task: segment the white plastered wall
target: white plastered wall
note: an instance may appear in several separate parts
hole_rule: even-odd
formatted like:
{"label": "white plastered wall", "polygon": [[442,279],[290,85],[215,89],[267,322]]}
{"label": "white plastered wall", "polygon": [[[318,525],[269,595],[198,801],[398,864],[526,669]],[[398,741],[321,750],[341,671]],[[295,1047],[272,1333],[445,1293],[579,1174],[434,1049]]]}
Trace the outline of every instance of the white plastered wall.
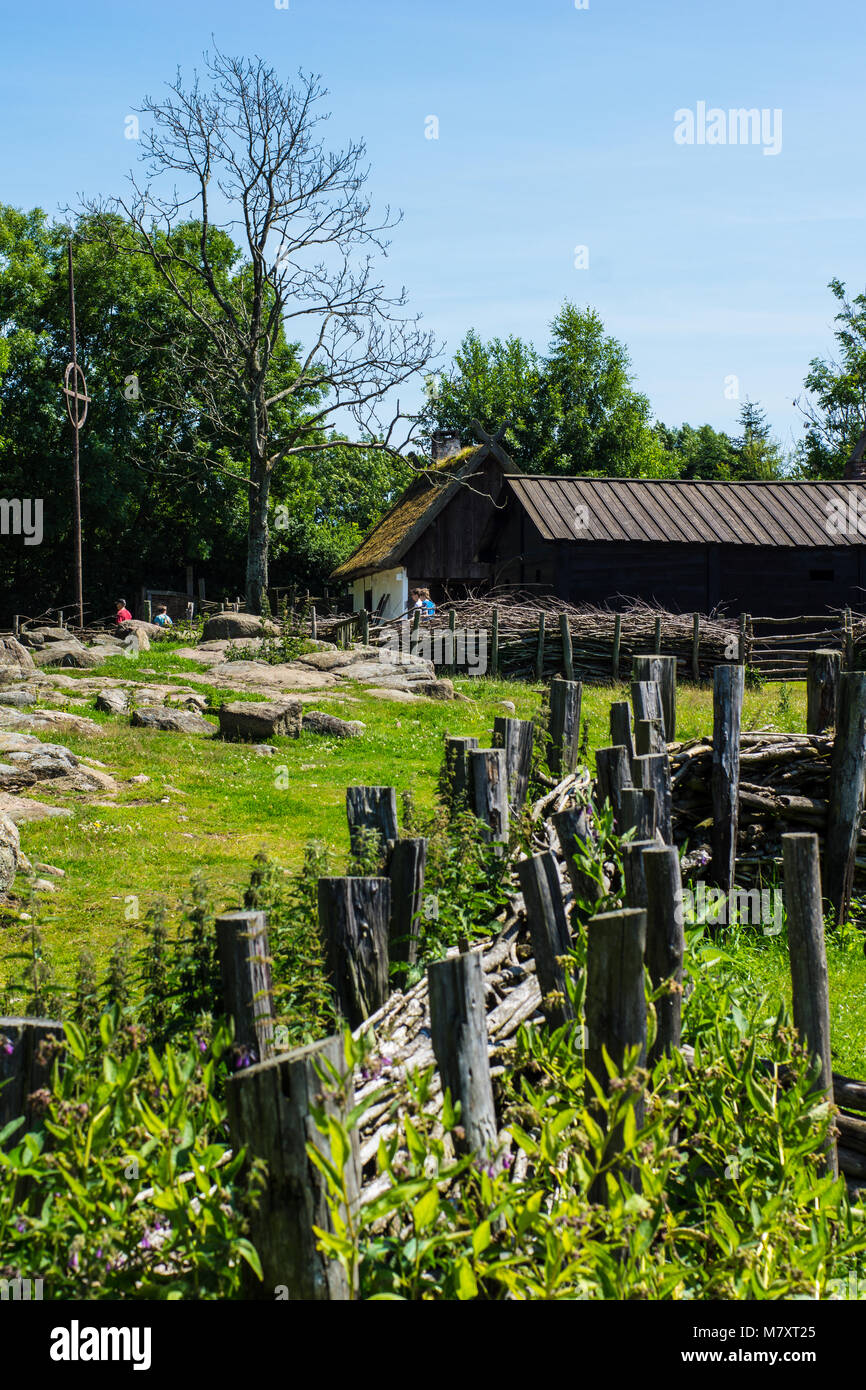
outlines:
{"label": "white plastered wall", "polygon": [[384,613],[385,618],[395,618],[405,611],[408,603],[408,577],[405,569],[401,567],[378,572],[354,581],[352,588],[354,612],[359,612],[364,606],[364,593],[371,588],[373,592],[372,606],[375,611],[384,593],[388,595],[388,603]]}

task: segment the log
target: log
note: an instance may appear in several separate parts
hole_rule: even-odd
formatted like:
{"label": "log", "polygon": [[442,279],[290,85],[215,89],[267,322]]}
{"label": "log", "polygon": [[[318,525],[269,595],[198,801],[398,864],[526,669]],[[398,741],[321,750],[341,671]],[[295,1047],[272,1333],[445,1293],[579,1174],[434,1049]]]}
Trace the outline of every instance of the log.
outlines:
{"label": "log", "polygon": [[352,855],[356,860],[364,857],[366,846],[364,841],[373,835],[378,837],[381,867],[386,867],[394,844],[399,837],[396,790],[392,787],[378,786],[353,786],[346,789],[346,805]]}
{"label": "log", "polygon": [[617,834],[623,834],[622,792],[625,788],[633,785],[627,750],[623,745],[597,749],[596,756],[597,790],[598,804],[610,803],[614,813],[614,829]]}
{"label": "log", "polygon": [[0,1132],[11,1121],[23,1117],[26,1123],[10,1136],[3,1147],[15,1146],[24,1133],[38,1125],[39,1120],[30,1101],[33,1092],[50,1088],[54,1051],[52,1040],[62,1041],[65,1035],[63,1022],[54,1020],[10,1016],[0,1018]]}
{"label": "log", "polygon": [[525,905],[535,965],[542,996],[542,1007],[549,1027],[555,1029],[574,1019],[574,1011],[568,993],[566,980],[567,958],[571,943],[561,892],[557,862],[553,854],[548,851],[518,862],[517,870]]}
{"label": "log", "polygon": [[830,791],[825,854],[824,890],[837,925],[848,921],[853,883],[854,863],[863,807],[864,777],[866,773],[866,674],[847,672],[840,677],[837,725],[831,767]]}
{"label": "log", "polygon": [[354,1029],[386,1002],[389,992],[389,970],[388,947],[391,890],[390,879],[382,877],[325,877],[318,880],[318,924],[325,957],[326,970],[334,990],[337,1011]]}
{"label": "log", "polygon": [[712,832],[712,876],[715,883],[727,892],[734,885],[738,826],[738,796],[741,724],[744,689],[744,667],[738,664],[727,664],[714,667],[714,714],[711,786],[713,823]]}
{"label": "log", "polygon": [[[262,1282],[245,1270],[245,1297],[273,1302],[275,1296],[307,1301],[344,1301],[353,1294],[341,1263],[318,1248],[314,1227],[333,1232],[327,1197],[327,1180],[307,1155],[308,1142],[332,1161],[329,1145],[313,1121],[313,1111],[320,1108],[345,1125],[354,1102],[351,1076],[347,1078],[343,1039],[337,1036],[271,1059],[230,1076],[226,1083],[226,1102],[233,1147],[247,1150],[247,1164],[258,1158],[267,1164],[266,1186],[259,1200],[245,1203],[251,1238],[262,1264]],[[356,1134],[346,1160],[344,1176],[352,1215],[356,1215],[361,1195]],[[324,1065],[345,1079],[340,1092],[317,1073]]]}
{"label": "log", "polygon": [[845,1108],[866,1111],[866,1083],[834,1072],[833,1076],[834,1098],[836,1104]]}
{"label": "log", "polygon": [[676,657],[656,654],[651,656],[633,656],[632,681],[638,683],[655,682],[659,685],[664,727],[664,736],[667,743],[676,739]]}
{"label": "log", "polygon": [[477,737],[450,737],[445,737],[445,766],[444,771],[447,799],[452,810],[470,805],[472,800],[469,773],[468,752],[479,748],[479,741]]}
{"label": "log", "polygon": [[471,806],[476,816],[486,828],[484,837],[496,844],[507,845],[510,827],[506,755],[503,749],[469,750],[468,757],[471,794]]}
{"label": "log", "polygon": [[630,830],[634,831],[634,841],[654,840],[656,832],[656,795],[652,788],[624,787],[622,793],[622,833],[626,834]]}
{"label": "log", "polygon": [[[782,841],[784,876],[784,896],[787,913],[787,928],[792,988],[792,1009],[794,1024],[803,1046],[819,1068],[815,1089],[832,1104],[833,1098],[828,977],[824,933],[818,842],[815,834],[783,834]],[[834,1176],[839,1173],[834,1143],[830,1140],[827,1151],[827,1168]]]}
{"label": "log", "polygon": [[556,677],[550,684],[550,724],[547,748],[547,765],[552,774],[560,776],[576,768],[578,760],[582,695],[582,686],[580,682],[562,680]]}
{"label": "log", "polygon": [[649,1053],[649,1065],[679,1048],[681,1043],[682,984],[685,943],[682,885],[678,852],[674,846],[650,846],[643,855],[646,890],[646,962],[654,992],[667,987],[655,1002],[657,1026],[655,1039]]}
{"label": "log", "polygon": [[807,733],[820,735],[835,726],[842,661],[841,654],[834,650],[818,650],[808,654],[807,665]]}
{"label": "log", "polygon": [[218,916],[214,922],[225,1012],[234,1022],[234,1046],[248,1061],[263,1062],[272,1053],[274,1036],[272,1004],[272,986],[266,913],[260,911],[237,911]]}
{"label": "log", "polygon": [[673,844],[672,807],[672,797],[669,762],[666,754],[657,754],[635,758],[633,767],[636,786],[655,792],[656,821],[657,827],[665,844]]}
{"label": "log", "polygon": [[617,701],[611,703],[609,719],[611,745],[620,745],[626,748],[630,765],[635,753],[632,736],[630,707],[627,701]]}
{"label": "log", "polygon": [[578,901],[592,903],[597,902],[602,892],[600,883],[580,867],[575,856],[576,843],[586,844],[589,839],[589,830],[585,811],[581,808],[569,808],[553,815],[552,820],[575,897]]}
{"label": "log", "polygon": [[[389,868],[391,910],[390,914],[388,952],[390,964],[398,963],[411,965],[416,962],[420,929],[427,847],[427,839],[420,837],[399,839],[394,847]],[[405,978],[405,971],[399,971],[398,981]]]}
{"label": "log", "polygon": [[472,1153],[486,1156],[497,1142],[497,1127],[489,1065],[483,970],[480,951],[469,951],[431,964],[428,968],[428,980],[432,1045],[443,1088],[450,1092],[452,1103],[460,1103],[459,1130],[455,1136],[455,1147],[459,1153]]}
{"label": "log", "polygon": [[493,747],[504,749],[506,756],[506,769],[510,808],[515,813],[519,813],[525,803],[531,774],[535,727],[534,721],[498,716],[494,718],[493,737]]}

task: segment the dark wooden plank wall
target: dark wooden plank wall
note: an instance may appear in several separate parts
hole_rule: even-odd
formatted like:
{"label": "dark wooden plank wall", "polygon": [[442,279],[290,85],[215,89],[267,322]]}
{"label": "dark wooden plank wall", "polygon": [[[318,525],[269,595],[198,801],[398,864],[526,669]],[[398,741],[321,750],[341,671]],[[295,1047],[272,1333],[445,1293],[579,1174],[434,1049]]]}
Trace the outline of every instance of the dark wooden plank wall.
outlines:
{"label": "dark wooden plank wall", "polygon": [[438,586],[450,580],[478,585],[489,578],[490,567],[476,558],[485,532],[495,513],[494,498],[498,497],[502,489],[503,472],[495,458],[489,458],[482,469],[470,477],[406,554],[404,561],[410,584]]}

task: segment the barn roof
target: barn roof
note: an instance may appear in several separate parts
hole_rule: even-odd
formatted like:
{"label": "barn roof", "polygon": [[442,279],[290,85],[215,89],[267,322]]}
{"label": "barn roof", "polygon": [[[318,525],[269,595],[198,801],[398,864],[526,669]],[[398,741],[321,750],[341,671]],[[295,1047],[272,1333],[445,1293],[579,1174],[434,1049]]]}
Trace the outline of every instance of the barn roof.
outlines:
{"label": "barn roof", "polygon": [[[791,481],[727,482],[519,475],[505,477],[507,485],[545,540],[652,542],[800,547],[864,544],[856,525],[835,530],[829,523],[835,512],[834,501],[846,507],[854,482],[799,482]],[[576,517],[586,523],[576,527]]]}

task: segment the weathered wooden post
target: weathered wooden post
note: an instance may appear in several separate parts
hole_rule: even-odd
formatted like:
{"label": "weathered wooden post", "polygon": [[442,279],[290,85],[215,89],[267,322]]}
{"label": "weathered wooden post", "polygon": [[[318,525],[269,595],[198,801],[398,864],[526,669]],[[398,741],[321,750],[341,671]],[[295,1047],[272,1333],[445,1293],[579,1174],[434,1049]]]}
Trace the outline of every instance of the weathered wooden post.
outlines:
{"label": "weathered wooden post", "polygon": [[369,847],[364,840],[375,834],[378,838],[382,860],[386,865],[399,834],[396,791],[394,787],[376,786],[353,786],[346,789],[346,806],[350,837],[351,853],[355,859],[362,857],[365,851],[369,853]]}
{"label": "weathered wooden post", "polygon": [[626,748],[630,765],[635,753],[632,735],[630,706],[627,701],[611,702],[609,718],[611,741],[612,746],[620,745]]}
{"label": "weathered wooden post", "polygon": [[665,844],[673,844],[672,811],[672,800],[669,762],[666,753],[646,756],[636,756],[633,763],[633,774],[635,785],[646,790],[652,790],[655,795],[656,821],[657,827]]}
{"label": "weathered wooden post", "polygon": [[563,653],[563,673],[566,680],[574,681],[573,647],[567,613],[562,612],[559,619]]}
{"label": "weathered wooden post", "polygon": [[143,616],[145,622],[152,623],[152,601],[148,599],[145,599],[143,605]]}
{"label": "weathered wooden post", "polygon": [[472,799],[469,775],[468,752],[478,749],[479,741],[477,737],[457,737],[447,736],[445,740],[445,779],[449,804],[454,808],[471,804]]}
{"label": "weathered wooden post", "polygon": [[535,676],[538,681],[543,680],[544,670],[544,657],[546,614],[542,611],[539,618],[535,666]]}
{"label": "weathered wooden post", "polygon": [[559,1028],[574,1018],[574,1012],[567,991],[565,958],[572,946],[563,903],[556,858],[549,851],[518,862],[517,869],[524,900],[545,1017],[550,1028]]}
{"label": "weathered wooden post", "polygon": [[[789,834],[782,834],[784,895],[792,986],[792,1008],[794,1024],[803,1045],[819,1066],[815,1087],[832,1105],[834,1098],[831,1053],[829,991],[824,932],[818,841],[816,834]],[[827,1149],[827,1165],[834,1176],[838,1175],[838,1159],[835,1142],[830,1140]]]}
{"label": "weathered wooden post", "polygon": [[386,877],[343,877],[339,878],[320,878],[318,882],[318,919],[327,972],[334,989],[337,1009],[354,1030],[386,1002],[389,995],[389,967],[388,944],[391,909],[391,883]]}
{"label": "weathered wooden post", "polygon": [[[426,862],[427,840],[423,837],[399,839],[394,846],[389,869],[391,907],[388,950],[389,962],[410,965],[416,962]],[[406,972],[399,972],[398,978],[402,981]]]}
{"label": "weathered wooden post", "polygon": [[316,606],[312,605],[310,613],[311,633],[311,640],[316,641],[317,639],[317,613]]}
{"label": "weathered wooden post", "polygon": [[648,756],[666,752],[666,745],[663,724],[661,720],[653,719],[640,719],[635,721],[635,756]]}
{"label": "weathered wooden post", "polygon": [[556,676],[550,684],[550,725],[547,746],[547,765],[554,775],[562,776],[576,768],[578,760],[582,695],[582,683],[573,681],[565,681]]}
{"label": "weathered wooden post", "polygon": [[673,846],[650,846],[645,849],[643,860],[647,902],[646,946],[645,957],[654,992],[666,985],[668,990],[655,1000],[657,1026],[655,1039],[649,1054],[649,1065],[681,1045],[682,982],[685,945],[683,899],[678,850]]}
{"label": "weathered wooden post", "polygon": [[12,629],[13,635],[17,640],[20,635],[20,615],[16,614],[13,616]]}
{"label": "weathered wooden post", "polygon": [[866,673],[845,672],[840,678],[836,730],[831,767],[829,806],[825,847],[825,891],[837,924],[848,921],[856,850],[860,827],[866,771]]}
{"label": "weathered wooden post", "polygon": [[622,623],[622,617],[620,613],[614,615],[614,626],[612,650],[612,677],[614,681],[618,681],[619,677]]}
{"label": "weathered wooden post", "polygon": [[364,645],[368,645],[369,641],[369,613],[365,606],[360,611],[360,635],[361,641]]}
{"label": "weathered wooden post", "polygon": [[631,686],[631,694],[633,711],[635,723],[639,720],[656,720],[664,724],[664,716],[660,688],[658,682],[654,681],[632,681]]}
{"label": "weathered wooden post", "polygon": [[624,787],[622,793],[622,834],[626,834],[630,829],[635,831],[635,842],[654,839],[656,830],[656,795],[652,788]]}
{"label": "weathered wooden post", "polygon": [[693,680],[697,683],[700,679],[700,613],[696,612],[692,614],[693,626],[691,667]]}
{"label": "weathered wooden post", "polygon": [[617,834],[623,833],[622,822],[622,793],[624,789],[633,785],[627,750],[620,745],[606,748],[599,748],[596,752],[596,764],[598,803],[610,802],[614,813],[614,829]]}
{"label": "weathered wooden post", "polygon": [[[676,736],[676,657],[656,654],[651,656],[633,656],[632,682],[640,684],[648,682],[656,682],[659,687],[665,742],[673,742]],[[646,714],[639,717],[654,718],[653,714]]]}
{"label": "weathered wooden post", "polygon": [[739,618],[738,651],[738,664],[745,667],[747,656],[747,624],[748,622],[746,613],[740,613]]}
{"label": "weathered wooden post", "polygon": [[469,750],[467,754],[472,808],[476,816],[487,828],[486,838],[494,843],[507,844],[509,837],[509,806],[506,755],[504,749]]}
{"label": "weathered wooden post", "polygon": [[570,808],[551,816],[575,897],[582,901],[596,902],[601,894],[601,887],[594,878],[579,866],[576,856],[578,844],[586,846],[590,838],[586,813],[583,808]]}
{"label": "weathered wooden post", "polygon": [[713,813],[712,840],[712,876],[715,883],[727,892],[734,886],[737,847],[741,720],[744,691],[744,667],[738,663],[714,666],[714,711],[711,785]]}
{"label": "weathered wooden post", "polygon": [[492,678],[496,679],[499,675],[499,610],[498,606],[493,606],[492,613],[491,648],[490,657],[490,670]]}
{"label": "weathered wooden post", "polygon": [[657,615],[655,621],[654,627],[653,648],[653,653],[657,655],[661,652],[662,628],[662,622],[661,615]]}
{"label": "weathered wooden post", "polygon": [[234,1023],[234,1045],[255,1062],[265,1061],[273,1049],[272,985],[266,914],[261,911],[237,911],[218,916],[214,921],[225,1011]]}
{"label": "weathered wooden post", "polygon": [[845,663],[847,671],[852,671],[854,664],[854,642],[853,619],[851,608],[846,606],[844,613],[844,641]]}
{"label": "weathered wooden post", "polygon": [[50,1087],[55,1040],[61,1043],[66,1035],[61,1021],[13,1016],[0,1018],[0,1132],[11,1121],[24,1117],[25,1124],[8,1137],[7,1146],[15,1145],[36,1120],[30,1098],[36,1092]]}
{"label": "weathered wooden post", "polygon": [[835,650],[819,650],[808,653],[807,664],[807,734],[820,734],[835,726],[837,709],[839,682],[841,677],[842,663],[841,653]]}
{"label": "weathered wooden post", "polygon": [[[646,911],[639,909],[625,909],[618,912],[600,914],[590,919],[587,927],[586,1044],[586,1071],[610,1097],[612,1090],[603,1054],[605,1049],[617,1073],[621,1071],[626,1050],[638,1047],[640,1065],[646,1062],[646,1016],[643,969],[646,928]],[[608,1134],[603,1161],[605,1166],[622,1148],[622,1124]],[[608,1191],[603,1171],[597,1176],[590,1189],[590,1200],[604,1202]],[[634,1104],[635,1120],[640,1126],[644,1113],[644,1098],[636,1097]],[[595,1093],[588,1078],[585,1097],[592,1103]],[[606,1116],[599,1116],[599,1122],[607,1129]]]}
{"label": "weathered wooden post", "polygon": [[653,839],[647,838],[642,840],[635,840],[622,846],[624,890],[624,900],[626,908],[647,909],[647,895],[646,878],[643,854],[644,850],[652,848],[656,843]]}
{"label": "weathered wooden post", "polygon": [[427,969],[432,1042],[443,1089],[450,1091],[452,1103],[461,1103],[459,1125],[463,1133],[454,1138],[457,1152],[485,1155],[497,1142],[497,1127],[489,1065],[483,970],[480,951],[468,951],[431,964]]}
{"label": "weathered wooden post", "polygon": [[451,675],[456,675],[457,671],[456,625],[456,611],[452,608],[449,614],[449,667]]}
{"label": "weathered wooden post", "polygon": [[506,766],[510,805],[512,812],[518,813],[526,801],[531,770],[534,741],[534,725],[532,721],[502,716],[494,718],[493,735],[493,747],[504,749],[506,756]]}
{"label": "weathered wooden post", "polygon": [[[233,1147],[247,1150],[248,1160],[261,1159],[267,1165],[264,1191],[247,1209],[251,1240],[259,1255],[263,1276],[260,1283],[251,1272],[244,1274],[245,1297],[273,1302],[274,1297],[300,1301],[340,1301],[353,1297],[343,1266],[326,1252],[318,1250],[314,1227],[333,1231],[327,1198],[328,1180],[307,1154],[307,1144],[313,1145],[329,1161],[334,1161],[326,1137],[319,1132],[312,1115],[318,1109],[345,1124],[354,1102],[352,1080],[347,1075],[342,1037],[336,1037],[284,1054],[237,1072],[226,1081],[226,1104]],[[352,1218],[356,1218],[361,1196],[357,1141],[355,1136],[345,1162],[344,1177]],[[328,1079],[332,1068],[343,1081],[342,1091]],[[317,1065],[327,1072],[324,1080],[318,1073]]]}

